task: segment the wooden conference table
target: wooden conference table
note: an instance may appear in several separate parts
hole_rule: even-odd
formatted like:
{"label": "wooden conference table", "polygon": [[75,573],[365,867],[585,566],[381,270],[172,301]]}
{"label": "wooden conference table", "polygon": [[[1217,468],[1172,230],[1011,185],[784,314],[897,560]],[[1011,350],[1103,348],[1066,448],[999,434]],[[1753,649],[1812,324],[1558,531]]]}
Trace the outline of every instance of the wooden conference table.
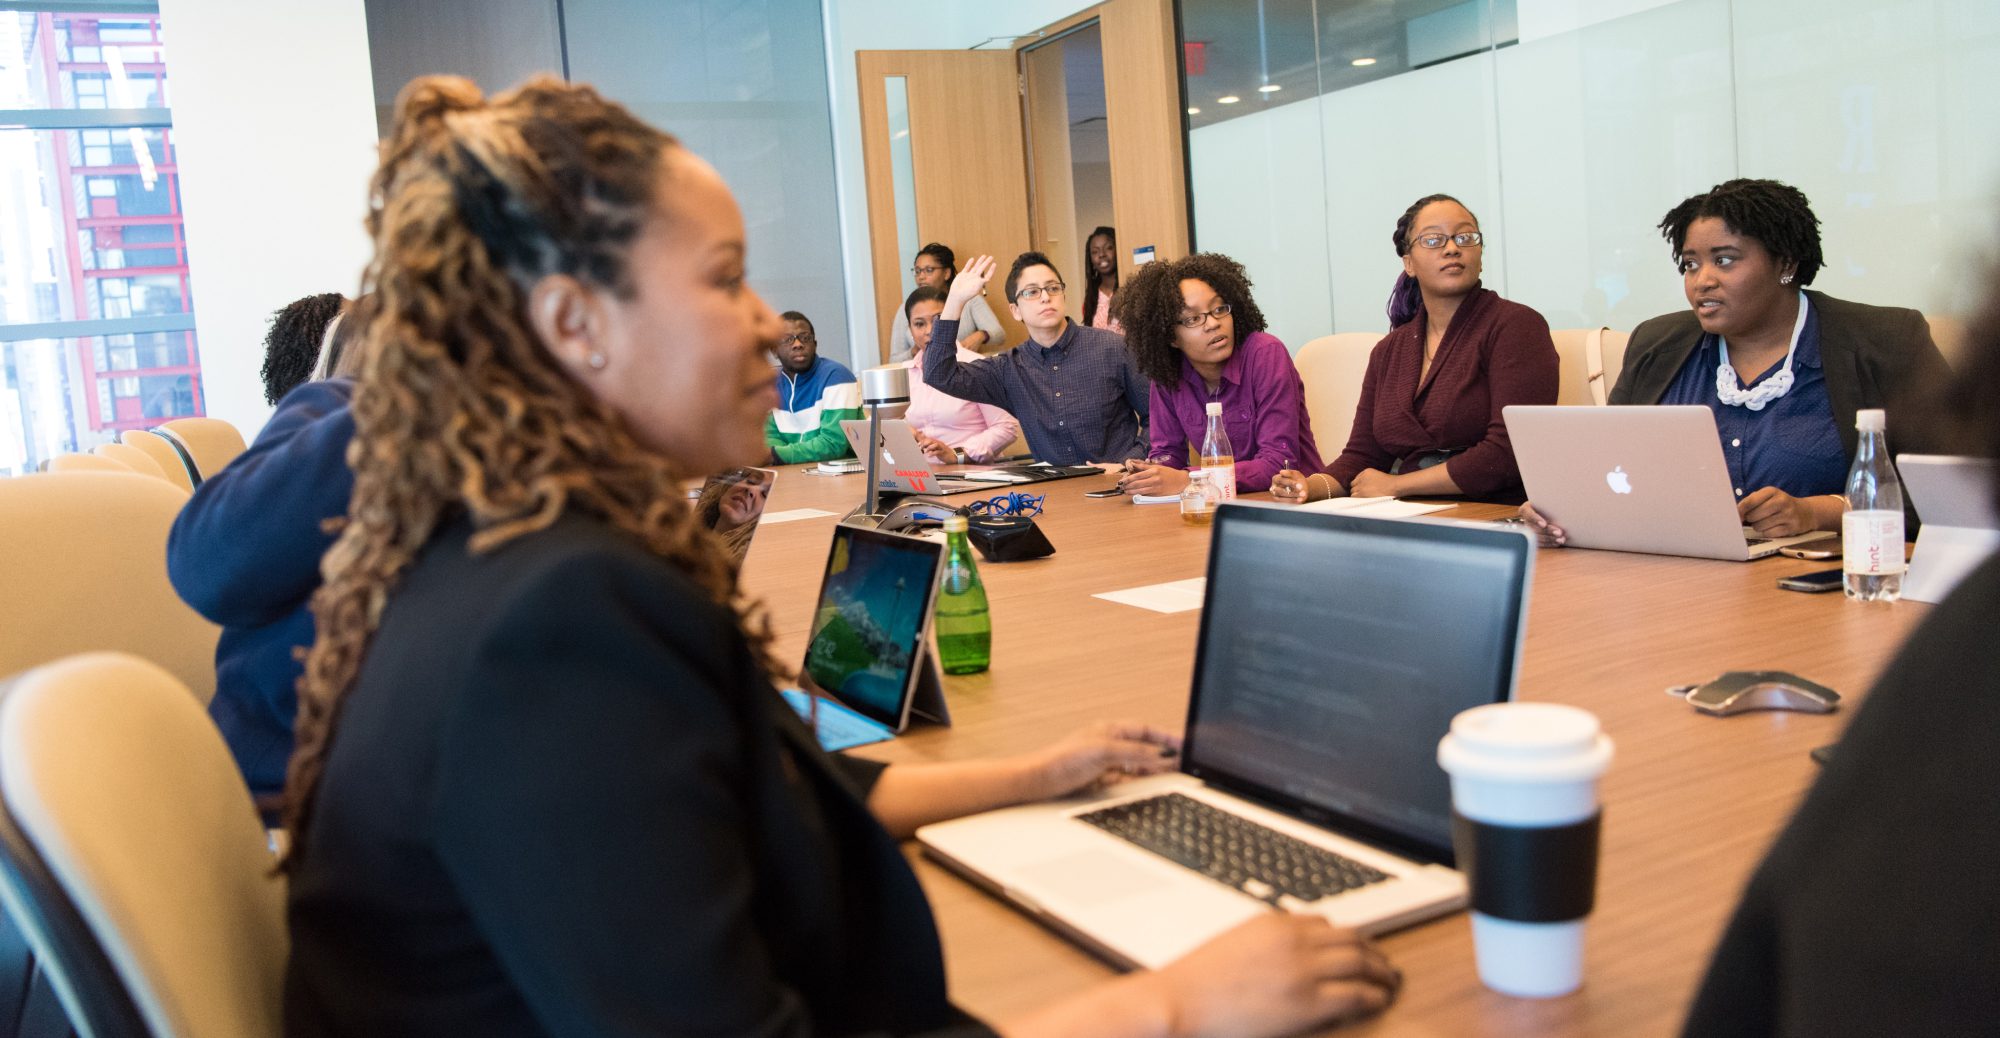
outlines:
{"label": "wooden conference table", "polygon": [[[1861,695],[1928,607],[1912,603],[1854,603],[1839,594],[1807,595],[1778,590],[1776,579],[1830,565],[1782,558],[1736,563],[1580,550],[1539,552],[1518,698],[1570,703],[1593,711],[1616,743],[1616,757],[1602,787],[1605,816],[1598,902],[1589,930],[1585,987],[1572,996],[1546,1001],[1513,1000],[1483,989],[1475,975],[1468,919],[1463,912],[1384,937],[1380,943],[1408,978],[1398,1003],[1380,1017],[1339,1031],[1344,1035],[1661,1035],[1675,1032],[1743,883],[1816,774],[1809,750],[1836,740]],[[945,679],[954,727],[921,729],[859,752],[888,761],[935,761],[1025,752],[1098,719],[1130,717],[1179,730],[1184,720],[1200,611],[1163,614],[1090,597],[1100,592],[1204,575],[1209,529],[1184,526],[1175,508],[1082,497],[1109,479],[1068,479],[1027,488],[1048,495],[1040,523],[1058,551],[1046,560],[981,566],[993,617],[993,668],[984,675]],[[987,1019],[1005,1018],[1111,977],[1110,967],[927,859],[911,844],[909,853],[939,919],[954,1000]],[[785,658],[801,659],[834,517],[765,524],[743,568],[746,586],[768,604]],[[1724,719],[1701,715],[1663,690],[1732,669],[1788,669],[1841,691],[1845,708],[1829,716],[1764,711]],[[814,476],[807,465],[781,468],[768,511],[814,508],[845,514],[865,493],[862,476]],[[1469,504],[1444,515],[1492,519],[1508,509]],[[1270,593],[1306,595],[1313,588],[1289,586]]]}

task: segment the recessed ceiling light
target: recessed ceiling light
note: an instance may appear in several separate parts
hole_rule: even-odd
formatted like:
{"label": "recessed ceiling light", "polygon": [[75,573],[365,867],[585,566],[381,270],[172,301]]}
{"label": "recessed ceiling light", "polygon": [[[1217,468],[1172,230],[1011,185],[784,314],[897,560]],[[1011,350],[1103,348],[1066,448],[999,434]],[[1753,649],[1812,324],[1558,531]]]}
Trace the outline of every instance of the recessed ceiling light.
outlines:
{"label": "recessed ceiling light", "polygon": [[1364,57],[1351,60],[1351,65],[1355,67],[1363,67],[1375,65],[1378,59],[1371,57]]}
{"label": "recessed ceiling light", "polygon": [[1233,104],[1239,102],[1241,98],[1236,95],[1227,95],[1218,98],[1216,103],[1223,104]]}
{"label": "recessed ceiling light", "polygon": [[1271,93],[1276,92],[1282,89],[1281,84],[1266,84],[1259,87],[1258,90],[1261,93]]}
{"label": "recessed ceiling light", "polygon": [[1201,110],[1199,107],[1191,107],[1187,108],[1187,114],[1191,116],[1200,114]]}

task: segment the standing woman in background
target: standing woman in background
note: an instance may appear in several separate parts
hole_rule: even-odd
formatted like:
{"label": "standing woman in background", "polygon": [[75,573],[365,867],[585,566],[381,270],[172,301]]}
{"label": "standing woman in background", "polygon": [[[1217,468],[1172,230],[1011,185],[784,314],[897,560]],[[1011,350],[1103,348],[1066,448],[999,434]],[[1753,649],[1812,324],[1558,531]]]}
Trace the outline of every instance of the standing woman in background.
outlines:
{"label": "standing woman in background", "polygon": [[[774,689],[773,632],[680,487],[687,476],[755,462],[775,393],[766,356],[783,326],[747,283],[744,220],[715,170],[592,89],[544,77],[487,101],[464,79],[421,77],[403,90],[371,189],[372,292],[359,306],[364,363],[352,409],[354,491],[345,526],[326,556],[289,780],[287,1035],[993,1035],[949,1003],[935,921],[897,841],[925,823],[1170,768],[1179,739],[1141,725],[1104,725],[1019,758],[885,766],[827,754]],[[1369,943],[1318,918],[1268,912],[1160,971],[1128,975],[1006,1024],[1008,1036],[1274,1036],[1385,1007],[1401,979]]]}
{"label": "standing woman in background", "polygon": [[1114,230],[1106,225],[1095,228],[1087,243],[1086,260],[1087,273],[1082,314],[1084,325],[1122,333],[1120,321],[1113,313],[1113,303],[1120,281]]}
{"label": "standing woman in background", "polygon": [[1118,311],[1126,325],[1126,341],[1139,369],[1151,382],[1148,460],[1120,480],[1129,494],[1178,493],[1187,486],[1190,450],[1199,450],[1205,435],[1207,403],[1221,402],[1223,427],[1234,451],[1236,488],[1243,493],[1263,492],[1288,461],[1317,472],[1321,463],[1304,404],[1303,383],[1284,344],[1266,331],[1266,320],[1251,295],[1249,280],[1241,264],[1221,254],[1199,253],[1176,261],[1157,261],[1142,267],[1118,300]]}
{"label": "standing woman in background", "polygon": [[[957,338],[958,345],[982,354],[999,346],[1005,340],[1004,327],[983,295],[968,301],[959,319]],[[953,250],[940,243],[930,243],[921,249],[913,262],[912,274],[918,288],[931,288],[946,293],[958,273]],[[891,363],[910,361],[916,353],[906,312],[899,311],[891,335]]]}
{"label": "standing woman in background", "polygon": [[1387,306],[1392,329],[1371,353],[1347,446],[1323,473],[1281,472],[1273,482],[1273,496],[1294,503],[1340,496],[1375,497],[1446,496],[1519,504],[1525,497],[1501,410],[1508,405],[1555,405],[1559,387],[1559,363],[1546,320],[1533,309],[1504,299],[1480,285],[1484,240],[1475,217],[1456,199],[1439,193],[1419,199],[1398,219],[1391,239],[1404,264]]}

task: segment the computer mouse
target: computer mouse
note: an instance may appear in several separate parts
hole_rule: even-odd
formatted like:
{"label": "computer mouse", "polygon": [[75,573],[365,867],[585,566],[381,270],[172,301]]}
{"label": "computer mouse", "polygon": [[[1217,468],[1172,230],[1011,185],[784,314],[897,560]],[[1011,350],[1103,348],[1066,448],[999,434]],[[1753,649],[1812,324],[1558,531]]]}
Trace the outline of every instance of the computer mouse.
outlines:
{"label": "computer mouse", "polygon": [[1689,692],[1686,698],[1697,710],[1719,716],[1728,716],[1756,710],[1786,710],[1810,713],[1830,713],[1836,709],[1840,700],[1839,694],[1827,687],[1786,672],[1729,672]]}

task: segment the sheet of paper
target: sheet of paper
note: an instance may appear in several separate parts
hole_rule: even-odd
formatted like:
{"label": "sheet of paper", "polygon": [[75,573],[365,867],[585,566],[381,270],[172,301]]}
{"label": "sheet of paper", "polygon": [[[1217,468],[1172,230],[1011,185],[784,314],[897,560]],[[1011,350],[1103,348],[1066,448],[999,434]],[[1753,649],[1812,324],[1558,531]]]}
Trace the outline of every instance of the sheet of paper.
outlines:
{"label": "sheet of paper", "polygon": [[1099,593],[1092,597],[1164,613],[1174,613],[1199,609],[1202,605],[1205,589],[1205,576],[1178,581]]}
{"label": "sheet of paper", "polygon": [[1445,510],[1453,506],[1448,504],[1426,503],[1400,500],[1390,497],[1355,498],[1345,497],[1313,502],[1300,506],[1308,510],[1330,512],[1376,518],[1407,518]]}
{"label": "sheet of paper", "polygon": [[1143,494],[1134,494],[1131,499],[1133,504],[1138,505],[1173,504],[1179,504],[1180,494],[1147,495]]}
{"label": "sheet of paper", "polygon": [[764,525],[816,518],[833,516],[837,513],[813,508],[799,508],[765,513],[759,523]]}

